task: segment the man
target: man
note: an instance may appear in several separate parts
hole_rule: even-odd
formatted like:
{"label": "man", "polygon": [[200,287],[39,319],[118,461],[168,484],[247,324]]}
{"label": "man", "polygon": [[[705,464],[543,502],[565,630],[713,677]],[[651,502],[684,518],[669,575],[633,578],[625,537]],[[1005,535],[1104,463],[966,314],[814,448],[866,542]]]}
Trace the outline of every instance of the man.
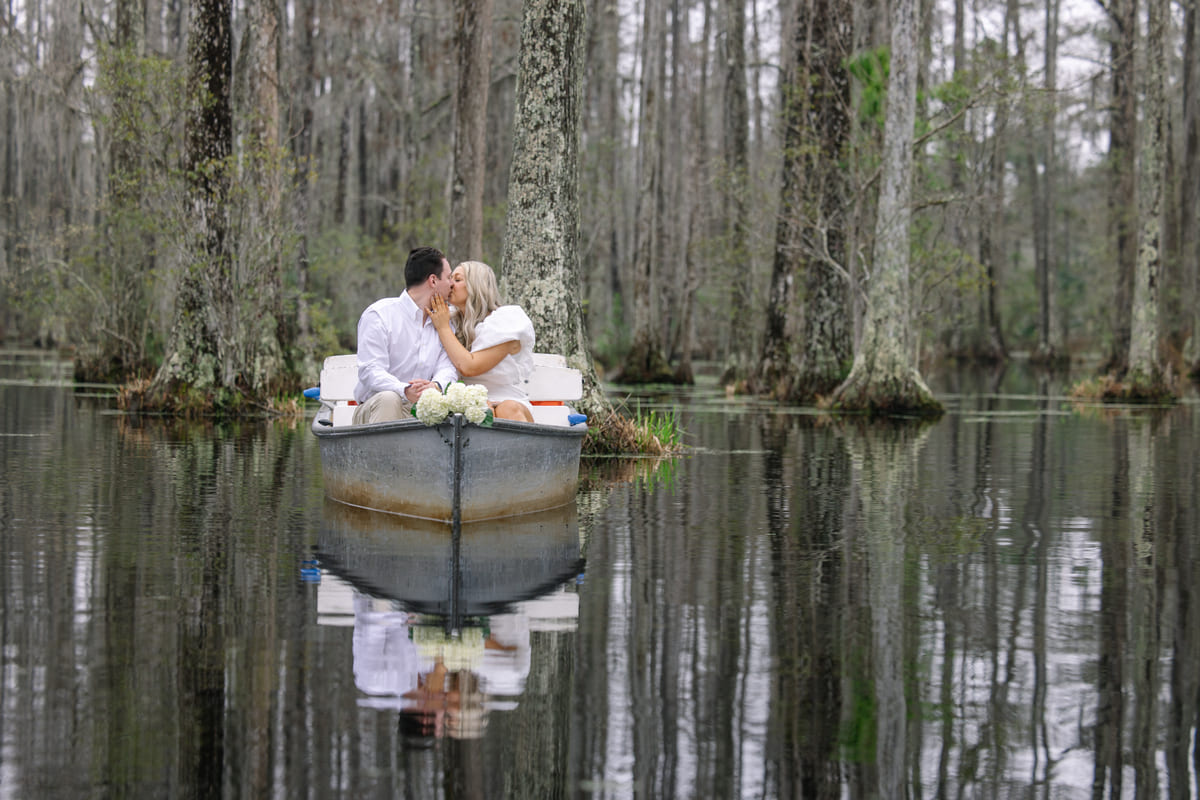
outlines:
{"label": "man", "polygon": [[355,389],[355,398],[358,403],[354,415],[354,424],[372,423],[406,418],[422,393],[431,389],[439,391],[458,377],[455,368],[443,348],[437,332],[425,313],[433,296],[448,297],[451,287],[449,262],[440,250],[430,247],[419,247],[410,252],[405,267],[406,290],[399,296],[378,300],[363,312],[358,325],[358,382]]}

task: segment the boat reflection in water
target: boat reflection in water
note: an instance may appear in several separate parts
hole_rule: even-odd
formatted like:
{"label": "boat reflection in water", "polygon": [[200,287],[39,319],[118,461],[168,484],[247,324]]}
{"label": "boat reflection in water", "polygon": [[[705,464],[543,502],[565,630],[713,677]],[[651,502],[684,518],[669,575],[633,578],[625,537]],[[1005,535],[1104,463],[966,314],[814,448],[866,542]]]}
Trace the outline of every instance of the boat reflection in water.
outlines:
{"label": "boat reflection in water", "polygon": [[575,503],[548,511],[457,526],[361,509],[327,499],[315,556],[320,569],[318,623],[353,626],[354,675],[362,706],[399,711],[401,731],[410,738],[429,739],[444,736],[467,738],[482,735],[489,712],[515,709],[530,669],[530,633],[545,630],[574,630],[578,613],[578,595],[566,588],[583,570]]}

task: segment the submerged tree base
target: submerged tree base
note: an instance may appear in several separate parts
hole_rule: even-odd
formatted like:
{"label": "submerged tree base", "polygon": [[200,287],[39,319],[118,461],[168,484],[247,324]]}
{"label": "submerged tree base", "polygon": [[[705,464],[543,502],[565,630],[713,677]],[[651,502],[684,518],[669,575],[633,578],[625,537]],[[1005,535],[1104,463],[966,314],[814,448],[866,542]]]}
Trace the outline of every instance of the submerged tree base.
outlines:
{"label": "submerged tree base", "polygon": [[215,391],[203,391],[179,382],[166,389],[156,387],[153,379],[139,378],[120,385],[117,391],[117,405],[120,410],[133,414],[151,414],[166,415],[190,419],[209,417],[236,418],[261,417],[299,417],[305,414],[303,399],[293,396],[257,398],[233,389],[222,389]]}
{"label": "submerged tree base", "polygon": [[909,369],[882,377],[876,377],[863,371],[856,376],[853,372],[825,405],[829,410],[845,413],[864,413],[872,417],[899,416],[912,416],[924,418],[935,418],[944,414],[945,408],[933,395],[919,375],[913,370]]}
{"label": "submerged tree base", "polygon": [[616,382],[631,384],[649,384],[656,383],[675,384],[680,382],[680,376],[672,369],[663,353],[648,344],[644,343],[639,346],[635,345],[623,362],[619,375],[615,378]]}
{"label": "submerged tree base", "polygon": [[1110,373],[1082,381],[1073,386],[1069,395],[1072,399],[1097,402],[1159,404],[1174,403],[1180,398],[1173,383],[1166,375],[1150,376],[1137,372],[1120,379]]}

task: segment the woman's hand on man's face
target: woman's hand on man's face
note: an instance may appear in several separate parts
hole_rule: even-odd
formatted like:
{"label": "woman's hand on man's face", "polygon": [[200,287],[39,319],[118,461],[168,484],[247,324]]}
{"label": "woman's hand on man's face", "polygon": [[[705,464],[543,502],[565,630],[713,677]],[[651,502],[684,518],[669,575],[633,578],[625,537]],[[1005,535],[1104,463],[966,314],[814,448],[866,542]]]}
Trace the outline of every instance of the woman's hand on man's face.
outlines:
{"label": "woman's hand on man's face", "polygon": [[433,295],[426,313],[433,323],[435,327],[439,330],[449,326],[449,308],[444,298],[439,295]]}

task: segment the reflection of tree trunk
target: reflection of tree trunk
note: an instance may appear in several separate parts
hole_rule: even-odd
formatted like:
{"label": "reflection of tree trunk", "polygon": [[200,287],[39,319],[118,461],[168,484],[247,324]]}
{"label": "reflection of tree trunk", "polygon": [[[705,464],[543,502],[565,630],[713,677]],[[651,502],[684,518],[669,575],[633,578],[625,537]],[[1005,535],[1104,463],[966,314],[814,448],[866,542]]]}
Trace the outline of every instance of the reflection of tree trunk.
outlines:
{"label": "reflection of tree trunk", "polygon": [[[663,663],[657,641],[658,612],[661,601],[658,589],[658,560],[655,554],[656,536],[662,532],[650,522],[653,517],[643,508],[631,508],[631,515],[644,521],[631,531],[629,559],[629,591],[628,638],[624,646],[632,664],[628,676],[633,744],[633,794],[638,797],[652,797],[660,795],[656,783],[660,765],[662,733],[658,726],[660,718],[655,712],[659,687],[656,680],[668,666]],[[636,500],[645,500],[645,495],[631,495]]]}
{"label": "reflection of tree trunk", "polygon": [[1138,622],[1130,628],[1132,710],[1133,714],[1130,748],[1135,780],[1134,797],[1157,797],[1158,778],[1157,771],[1158,740],[1157,709],[1160,685],[1158,677],[1162,602],[1159,597],[1158,582],[1164,577],[1159,568],[1161,542],[1155,532],[1157,504],[1155,495],[1158,473],[1154,444],[1155,436],[1148,419],[1137,420],[1136,428],[1129,431],[1131,491],[1130,538],[1133,553],[1128,607],[1119,612]]}
{"label": "reflection of tree trunk", "polygon": [[610,695],[611,677],[609,664],[625,654],[625,639],[611,635],[615,627],[624,624],[624,616],[615,613],[620,599],[614,596],[614,588],[620,589],[614,572],[618,567],[624,570],[619,546],[611,548],[616,532],[594,533],[587,538],[587,590],[580,593],[576,652],[580,654],[603,654],[603,657],[579,658],[573,678],[573,696],[585,700],[572,705],[569,786],[579,786],[584,782],[597,780],[603,777],[607,751],[610,745],[608,724],[596,724],[597,719],[607,717],[608,709],[620,699]]}
{"label": "reflection of tree trunk", "polygon": [[180,740],[177,745],[180,753],[180,786],[194,786],[196,798],[220,797],[224,795],[225,733],[225,645],[222,617],[225,536],[218,530],[203,531],[198,555],[202,566],[195,611],[186,615],[180,625],[179,698]]}
{"label": "reflection of tree trunk", "polygon": [[1184,436],[1170,438],[1168,448],[1174,458],[1164,463],[1162,470],[1177,475],[1178,487],[1194,487],[1192,496],[1182,492],[1170,499],[1166,511],[1171,517],[1162,527],[1164,545],[1173,553],[1174,579],[1163,583],[1175,587],[1176,597],[1173,651],[1170,670],[1170,701],[1168,705],[1164,751],[1169,789],[1167,795],[1174,800],[1190,800],[1192,796],[1192,777],[1195,773],[1192,762],[1192,738],[1200,719],[1200,606],[1196,601],[1198,582],[1197,567],[1200,563],[1200,539],[1194,534],[1200,527],[1194,492],[1200,481],[1193,434],[1191,438]]}
{"label": "reflection of tree trunk", "polygon": [[967,777],[962,772],[952,775],[952,762],[956,746],[961,746],[955,735],[955,714],[949,713],[955,702],[955,678],[959,646],[959,630],[964,624],[961,612],[961,593],[963,578],[960,574],[961,566],[951,561],[938,566],[935,578],[935,602],[943,623],[939,702],[943,711],[940,729],[940,745],[935,798],[944,798],[950,796],[951,780],[955,779],[962,785]]}
{"label": "reflection of tree trunk", "polygon": [[712,727],[715,744],[710,771],[713,797],[734,797],[738,795],[734,778],[739,771],[734,767],[740,762],[739,751],[741,740],[737,724],[739,696],[735,689],[742,680],[741,611],[747,604],[747,592],[743,577],[746,566],[745,536],[731,534],[720,543],[715,568],[714,597],[719,598],[711,612],[712,632],[706,651],[716,653],[716,659],[709,662],[707,673],[708,693],[713,705]]}
{"label": "reflection of tree trunk", "polygon": [[873,680],[874,782],[866,794],[881,797],[903,797],[906,793],[905,777],[908,755],[907,724],[909,709],[906,695],[905,664],[904,572],[906,557],[906,503],[911,494],[923,433],[913,424],[866,427],[849,438],[853,468],[852,483],[866,488],[869,493],[861,502],[859,523],[864,541],[870,614],[870,675]]}
{"label": "reflection of tree trunk", "polygon": [[[850,465],[844,442],[829,429],[804,426],[799,429],[799,474],[788,471],[783,453],[788,444],[786,437],[766,449],[764,476],[771,547],[773,598],[771,620],[772,660],[775,664],[767,758],[778,783],[772,794],[779,797],[832,798],[841,796],[838,752],[843,668],[839,643],[842,638],[841,616],[835,613],[842,579],[840,540]],[[819,492],[790,487],[822,487]]]}
{"label": "reflection of tree trunk", "polygon": [[1051,523],[1047,500],[1054,486],[1050,456],[1051,403],[1047,376],[1043,373],[1039,378],[1038,405],[1039,414],[1034,426],[1030,471],[1030,497],[1026,514],[1032,539],[1032,549],[1028,563],[1034,566],[1035,580],[1033,599],[1031,653],[1034,665],[1032,696],[1030,711],[1031,750],[1034,760],[1043,770],[1042,780],[1047,784],[1051,781],[1053,765],[1046,716],[1046,698],[1049,685],[1047,650],[1048,594],[1050,588],[1049,566],[1050,552],[1047,537]]}
{"label": "reflection of tree trunk", "polygon": [[1126,613],[1128,606],[1128,552],[1125,533],[1114,528],[1112,521],[1125,519],[1128,512],[1128,483],[1129,469],[1128,442],[1124,424],[1119,421],[1113,427],[1113,451],[1111,479],[1112,508],[1105,518],[1101,534],[1101,583],[1098,639],[1099,649],[1097,664],[1097,704],[1095,722],[1093,798],[1107,795],[1120,798],[1122,785],[1124,709],[1123,703],[1124,657],[1127,647]]}

